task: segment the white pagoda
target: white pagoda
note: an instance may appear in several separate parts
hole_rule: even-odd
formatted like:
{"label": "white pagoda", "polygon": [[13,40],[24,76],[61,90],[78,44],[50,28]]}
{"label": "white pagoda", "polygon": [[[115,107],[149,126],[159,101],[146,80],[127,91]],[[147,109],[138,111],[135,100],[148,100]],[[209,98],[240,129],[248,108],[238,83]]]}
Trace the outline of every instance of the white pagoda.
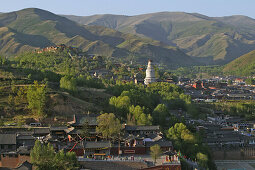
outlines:
{"label": "white pagoda", "polygon": [[149,59],[148,64],[146,71],[146,76],[144,80],[144,84],[147,85],[149,84],[157,81],[155,76],[155,72],[152,62],[152,60],[150,60]]}

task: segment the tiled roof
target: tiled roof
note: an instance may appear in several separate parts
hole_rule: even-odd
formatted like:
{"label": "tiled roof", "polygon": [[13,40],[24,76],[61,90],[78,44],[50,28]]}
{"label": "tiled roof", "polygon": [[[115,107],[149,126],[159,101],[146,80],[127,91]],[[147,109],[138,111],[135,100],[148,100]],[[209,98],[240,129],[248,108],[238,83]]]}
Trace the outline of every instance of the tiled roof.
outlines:
{"label": "tiled roof", "polygon": [[34,128],[33,130],[33,134],[49,134],[50,133],[50,129],[48,128]]}
{"label": "tiled roof", "polygon": [[159,130],[159,126],[131,126],[127,125],[126,127],[125,125],[125,130],[130,131],[131,131],[138,130],[136,131],[141,130]]}
{"label": "tiled roof", "polygon": [[30,149],[31,151],[32,147],[22,146],[20,146],[17,150],[18,153],[21,154],[30,154]]}
{"label": "tiled roof", "polygon": [[16,144],[16,134],[0,134],[0,144]]}
{"label": "tiled roof", "polygon": [[21,134],[17,135],[17,140],[35,140],[35,138],[31,135],[19,135]]}
{"label": "tiled roof", "polygon": [[91,148],[106,148],[111,147],[111,143],[108,141],[101,141],[99,142],[84,142],[84,148],[88,149]]}
{"label": "tiled roof", "polygon": [[162,147],[172,147],[173,146],[171,141],[163,140],[158,140],[160,141],[152,142],[146,142],[146,146],[149,147],[150,147],[157,144],[161,146]]}
{"label": "tiled roof", "polygon": [[66,126],[51,126],[50,129],[50,131],[63,131],[69,128]]}
{"label": "tiled roof", "polygon": [[85,123],[83,122],[89,122],[87,123],[91,126],[95,126],[99,125],[97,123],[97,116],[98,116],[100,115],[92,114],[76,114],[78,115],[74,115],[75,119],[75,123],[74,121],[73,125],[77,125],[81,126]]}

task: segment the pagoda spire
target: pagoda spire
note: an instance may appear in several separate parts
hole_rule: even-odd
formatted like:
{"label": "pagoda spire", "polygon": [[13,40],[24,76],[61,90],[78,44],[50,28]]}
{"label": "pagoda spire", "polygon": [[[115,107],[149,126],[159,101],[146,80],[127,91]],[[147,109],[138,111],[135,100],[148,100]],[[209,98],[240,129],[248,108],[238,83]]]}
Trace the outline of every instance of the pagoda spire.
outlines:
{"label": "pagoda spire", "polygon": [[146,76],[144,80],[144,84],[147,85],[151,83],[156,82],[155,72],[152,62],[152,60],[148,60],[148,65],[146,71]]}

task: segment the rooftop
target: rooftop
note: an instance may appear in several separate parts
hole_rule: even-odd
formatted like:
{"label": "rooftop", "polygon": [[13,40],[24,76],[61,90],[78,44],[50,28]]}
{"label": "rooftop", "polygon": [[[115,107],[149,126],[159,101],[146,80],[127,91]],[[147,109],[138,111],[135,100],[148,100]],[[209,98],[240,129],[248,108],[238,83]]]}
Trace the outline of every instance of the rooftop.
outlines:
{"label": "rooftop", "polygon": [[84,142],[84,148],[88,149],[91,148],[106,148],[111,147],[111,143],[108,141],[101,141],[99,142]]}
{"label": "rooftop", "polygon": [[141,130],[139,131],[144,130],[159,130],[159,126],[134,126],[126,125],[125,128],[125,130],[130,131],[136,131]]}
{"label": "rooftop", "polygon": [[96,114],[75,114],[74,116],[74,120],[71,125],[78,126],[82,126],[85,122],[89,122],[87,123],[91,126],[97,126],[97,116],[100,116]]}
{"label": "rooftop", "polygon": [[11,145],[12,144],[16,144],[16,134],[0,134],[0,144],[7,144]]}

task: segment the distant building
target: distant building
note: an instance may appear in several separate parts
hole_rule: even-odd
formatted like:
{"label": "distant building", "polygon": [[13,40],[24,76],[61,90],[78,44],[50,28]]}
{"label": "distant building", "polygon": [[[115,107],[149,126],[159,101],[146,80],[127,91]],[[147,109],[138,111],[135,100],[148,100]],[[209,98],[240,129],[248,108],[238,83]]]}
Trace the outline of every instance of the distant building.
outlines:
{"label": "distant building", "polygon": [[137,84],[143,84],[144,81],[141,74],[139,73],[138,73],[134,75],[134,83]]}
{"label": "distant building", "polygon": [[153,67],[152,60],[150,60],[149,59],[148,64],[146,71],[146,76],[144,80],[144,84],[147,85],[149,84],[157,81],[155,75],[155,71]]}

